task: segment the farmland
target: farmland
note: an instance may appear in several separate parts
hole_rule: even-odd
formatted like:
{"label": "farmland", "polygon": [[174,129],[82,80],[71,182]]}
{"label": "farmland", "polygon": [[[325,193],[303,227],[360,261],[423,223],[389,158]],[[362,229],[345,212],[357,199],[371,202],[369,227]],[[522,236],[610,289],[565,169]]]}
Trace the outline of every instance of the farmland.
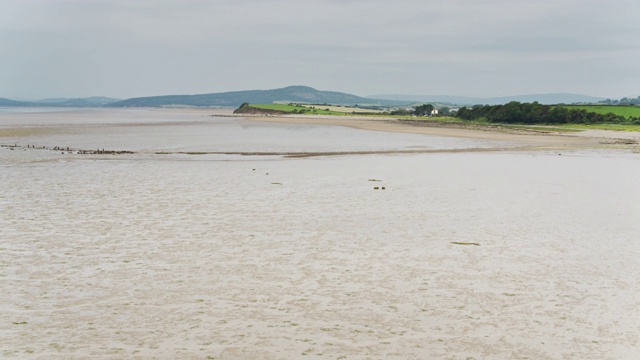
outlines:
{"label": "farmland", "polygon": [[257,109],[269,110],[274,111],[278,111],[283,113],[300,114],[306,114],[329,115],[342,115],[345,113],[331,110],[326,106],[306,106],[291,104],[251,104],[250,107]]}
{"label": "farmland", "polygon": [[319,105],[313,104],[292,104],[294,103],[284,104],[273,103],[269,104],[247,104],[249,109],[260,110],[267,112],[287,114],[299,114],[322,115],[339,115],[362,114],[369,114],[373,115],[380,114],[381,111],[345,106],[340,106],[323,104]]}
{"label": "farmland", "polygon": [[567,109],[584,110],[590,112],[594,112],[600,114],[604,114],[613,113],[617,115],[622,116],[628,119],[632,117],[640,117],[640,106],[626,105],[559,105]]}

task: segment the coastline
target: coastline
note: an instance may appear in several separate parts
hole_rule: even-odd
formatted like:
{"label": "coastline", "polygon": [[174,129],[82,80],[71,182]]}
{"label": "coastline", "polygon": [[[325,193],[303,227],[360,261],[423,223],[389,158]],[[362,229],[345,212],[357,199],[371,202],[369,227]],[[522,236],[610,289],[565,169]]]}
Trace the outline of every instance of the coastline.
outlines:
{"label": "coastline", "polygon": [[588,130],[572,132],[558,132],[542,129],[538,131],[527,129],[519,129],[497,126],[488,126],[470,125],[453,123],[405,120],[389,117],[351,116],[309,115],[268,115],[234,114],[230,111],[217,111],[211,116],[236,117],[251,121],[276,123],[341,126],[364,130],[462,138],[484,140],[513,142],[514,146],[509,150],[564,149],[601,148],[616,148],[629,149],[640,153],[640,133],[630,133],[608,130]]}
{"label": "coastline", "polygon": [[[496,143],[490,146],[472,147],[409,149],[350,151],[327,149],[320,151],[281,151],[265,150],[245,152],[216,149],[181,151],[162,150],[161,154],[167,154],[258,155],[297,157],[384,154],[405,154],[453,152],[542,151],[563,151],[567,150],[608,149],[640,153],[640,132],[627,132],[608,130],[584,130],[572,132],[557,132],[543,127],[539,129],[506,127],[498,125],[486,125],[451,123],[440,121],[408,120],[389,117],[359,115],[355,116],[309,115],[275,115],[233,114],[233,109],[168,109],[147,108],[143,109],[119,109],[114,111],[138,120],[125,126],[147,126],[155,123],[153,119],[166,117],[161,123],[165,125],[176,125],[185,124],[185,117],[191,117],[193,121],[205,123],[211,121],[206,119],[223,118],[268,123],[312,125],[325,125],[388,133],[395,133],[475,140]],[[14,121],[11,114],[0,114],[0,119],[9,119],[0,128],[0,140],[15,138],[11,141],[0,142],[5,146],[16,146],[28,149],[29,142],[20,144],[14,139],[51,134],[64,134],[77,127],[87,127],[76,122],[82,118],[82,113],[69,113],[64,123],[38,123],[47,113],[35,113],[31,114],[20,114],[20,118],[29,120],[25,125]],[[71,144],[43,144],[37,147],[51,149],[57,146],[64,148],[71,147],[72,152],[91,153],[96,151],[96,146],[80,147]],[[92,112],[96,126],[110,126],[115,124],[103,123],[101,119],[108,119],[113,110]],[[99,145],[99,149],[115,152],[127,151],[134,153],[138,149],[108,148]]]}

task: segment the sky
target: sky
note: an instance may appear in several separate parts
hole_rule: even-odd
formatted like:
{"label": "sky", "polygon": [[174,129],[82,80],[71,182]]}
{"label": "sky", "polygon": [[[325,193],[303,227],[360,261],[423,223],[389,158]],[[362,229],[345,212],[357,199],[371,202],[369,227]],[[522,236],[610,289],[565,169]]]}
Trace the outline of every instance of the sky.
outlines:
{"label": "sky", "polygon": [[196,94],[255,89],[270,89],[293,85],[306,85],[321,90],[339,91],[365,96],[377,94],[451,95],[484,97],[548,93],[574,93],[612,98],[640,96],[640,0],[208,0],[0,0],[0,97],[24,100],[57,97],[105,96],[119,98],[175,94]]}

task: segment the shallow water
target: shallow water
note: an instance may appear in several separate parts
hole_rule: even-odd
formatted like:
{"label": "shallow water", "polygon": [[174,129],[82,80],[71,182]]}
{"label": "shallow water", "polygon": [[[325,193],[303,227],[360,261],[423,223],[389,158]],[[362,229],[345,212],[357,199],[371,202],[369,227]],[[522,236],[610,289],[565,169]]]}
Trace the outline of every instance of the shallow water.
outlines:
{"label": "shallow water", "polygon": [[[498,146],[504,142],[457,139],[432,136],[365,131],[345,127],[303,124],[286,124],[255,122],[237,118],[211,117],[207,112],[199,111],[190,112],[147,110],[113,110],[95,109],[88,111],[77,111],[29,114],[0,114],[0,135],[4,127],[5,136],[0,139],[3,143],[65,148],[126,150],[155,152],[162,151],[181,151],[185,152],[210,151],[246,152],[269,151],[281,152],[296,151],[353,151],[415,149],[443,149]],[[16,125],[21,131],[15,130]],[[14,128],[10,133],[8,128]]]}
{"label": "shallow water", "polygon": [[[102,141],[105,148],[142,150],[139,154],[79,156],[46,150],[0,148],[0,289],[0,350],[4,357],[85,357],[260,358],[455,358],[636,359],[640,345],[639,246],[640,220],[640,156],[622,151],[523,152],[348,156],[299,159],[271,157],[155,155],[160,150],[290,150],[434,148],[487,146],[487,142],[402,134],[390,134],[335,127],[266,124],[219,118],[212,123],[200,113],[144,111],[112,112],[84,121],[74,117],[47,122],[27,116],[20,127],[60,127],[62,132],[0,137],[0,142],[84,147]],[[22,122],[22,114],[9,121]]]}

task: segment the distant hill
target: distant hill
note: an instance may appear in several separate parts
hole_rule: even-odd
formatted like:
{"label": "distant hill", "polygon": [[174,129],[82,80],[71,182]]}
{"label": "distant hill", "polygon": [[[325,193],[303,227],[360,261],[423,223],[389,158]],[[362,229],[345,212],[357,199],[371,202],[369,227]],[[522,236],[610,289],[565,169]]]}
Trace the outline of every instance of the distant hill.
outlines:
{"label": "distant hill", "polygon": [[604,98],[596,97],[578,94],[562,93],[552,93],[548,94],[535,94],[511,96],[483,98],[479,97],[470,97],[446,95],[398,95],[394,94],[376,95],[371,96],[393,100],[399,100],[419,102],[430,102],[445,103],[461,105],[470,105],[481,104],[494,105],[505,104],[512,101],[525,102],[532,102],[537,101],[542,104],[558,104],[562,103],[566,104],[581,103],[596,103],[606,99]]}
{"label": "distant hill", "polygon": [[110,98],[106,97],[88,97],[86,98],[55,98],[39,100],[34,102],[39,106],[67,107],[99,107],[108,105],[115,102],[121,101],[121,99]]}
{"label": "distant hill", "polygon": [[34,101],[17,101],[4,98],[0,98],[0,106],[73,107],[160,107],[181,106],[204,107],[239,107],[242,103],[261,104],[279,102],[288,102],[320,104],[375,106],[382,106],[387,107],[408,105],[418,103],[428,103],[444,105],[468,105],[483,104],[494,105],[505,104],[511,101],[526,102],[537,101],[542,104],[567,104],[582,103],[593,104],[607,100],[602,98],[576,94],[537,94],[489,98],[443,95],[403,95],[391,94],[363,97],[346,93],[331,91],[323,91],[305,86],[290,86],[282,88],[267,90],[251,90],[193,95],[170,95],[132,98],[124,100],[105,97],[67,98],[53,98]]}
{"label": "distant hill", "polygon": [[90,97],[86,98],[55,98],[32,101],[17,101],[4,98],[0,98],[0,106],[15,107],[89,107],[100,107],[108,105],[114,102],[121,101],[120,99],[116,99],[103,97]]}
{"label": "distant hill", "polygon": [[173,95],[133,98],[109,104],[113,107],[146,107],[169,106],[228,107],[236,107],[245,102],[255,104],[279,102],[294,102],[320,104],[353,105],[401,105],[408,104],[408,101],[402,101],[375,99],[360,97],[355,95],[338,92],[317,90],[313,88],[304,86],[290,86],[283,88],[268,90],[254,90],[192,95]]}
{"label": "distant hill", "polygon": [[603,101],[599,102],[602,104],[611,105],[640,105],[640,96],[639,96],[635,98],[633,98],[623,97],[623,98],[619,100],[615,100],[607,99]]}
{"label": "distant hill", "polygon": [[12,100],[4,98],[0,98],[0,106],[12,107],[17,106],[29,106],[32,104],[25,102]]}

